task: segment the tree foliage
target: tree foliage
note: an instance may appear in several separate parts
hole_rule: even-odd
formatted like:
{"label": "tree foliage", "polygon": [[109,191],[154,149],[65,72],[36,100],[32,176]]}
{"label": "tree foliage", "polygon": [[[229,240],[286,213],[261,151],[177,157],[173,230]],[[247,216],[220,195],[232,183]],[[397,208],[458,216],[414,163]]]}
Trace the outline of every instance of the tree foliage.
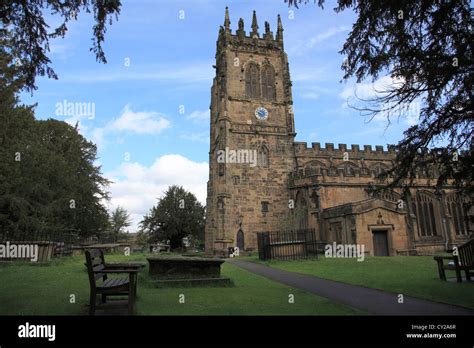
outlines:
{"label": "tree foliage", "polygon": [[171,250],[182,246],[182,238],[189,236],[193,236],[202,240],[204,238],[205,216],[205,209],[192,193],[179,186],[173,185],[168,188],[163,197],[158,199],[157,205],[151,208],[149,214],[145,215],[140,224],[143,232],[147,233],[151,241],[170,240]]}
{"label": "tree foliage", "polygon": [[[473,45],[474,40],[472,11],[468,1],[396,0],[377,1],[363,0],[338,0],[335,12],[351,9],[358,15],[340,53],[347,57],[342,66],[344,73],[343,79],[355,78],[358,83],[370,77],[373,81],[383,75],[389,75],[396,83],[388,89],[379,92],[375,99],[369,100],[363,112],[373,116],[380,114],[387,115],[389,124],[391,115],[401,117],[413,103],[421,103],[418,123],[406,129],[402,140],[398,143],[396,163],[384,176],[391,176],[390,186],[410,185],[419,171],[436,171],[438,188],[452,180],[459,187],[472,193],[473,171],[473,145],[472,141],[473,121],[473,82],[474,78]],[[290,6],[310,2],[307,0],[285,0]],[[325,0],[318,0],[318,6],[323,7]]]}
{"label": "tree foliage", "polygon": [[127,210],[122,207],[118,206],[110,215],[109,221],[112,238],[116,241],[124,234],[128,231],[125,229],[131,225],[130,219],[130,215]]}
{"label": "tree foliage", "polygon": [[0,52],[0,232],[10,238],[28,239],[40,235],[57,235],[69,230],[83,236],[96,235],[102,233],[107,225],[108,214],[101,201],[108,198],[106,187],[110,182],[100,174],[100,167],[96,165],[96,146],[87,140],[78,133],[77,128],[58,120],[35,120],[33,107],[19,104],[16,94],[22,86],[21,74],[15,74],[17,67],[12,63],[12,58],[2,45]]}
{"label": "tree foliage", "polygon": [[[94,21],[91,51],[95,53],[96,59],[100,62],[106,63],[106,58],[102,47],[107,29],[107,24],[111,25],[114,15],[117,20],[121,5],[120,0],[37,0],[33,1],[21,0],[0,1],[0,17],[3,31],[8,33],[11,42],[10,53],[25,79],[24,87],[29,91],[36,89],[35,80],[36,76],[42,76],[46,75],[50,78],[57,78],[56,74],[50,65],[51,61],[47,55],[50,50],[49,40],[65,36],[69,22],[75,20],[81,12],[92,13],[94,17]],[[53,19],[61,19],[60,25],[51,30],[44,17],[49,13]]]}

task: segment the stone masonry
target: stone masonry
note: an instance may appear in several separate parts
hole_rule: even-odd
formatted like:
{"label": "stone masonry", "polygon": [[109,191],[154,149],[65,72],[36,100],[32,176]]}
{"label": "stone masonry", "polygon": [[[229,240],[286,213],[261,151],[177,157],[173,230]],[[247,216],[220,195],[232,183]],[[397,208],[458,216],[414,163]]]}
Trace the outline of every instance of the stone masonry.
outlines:
{"label": "stone masonry", "polygon": [[246,251],[257,250],[257,232],[304,228],[313,228],[319,240],[329,242],[364,244],[366,252],[371,255],[424,254],[444,249],[468,239],[473,230],[464,207],[464,200],[451,186],[436,194],[432,188],[432,173],[421,172],[407,197],[395,191],[374,197],[366,190],[376,182],[376,175],[392,166],[396,155],[393,145],[386,150],[381,146],[339,145],[312,143],[310,147],[305,143],[295,142],[294,116],[289,65],[283,42],[283,25],[279,15],[275,36],[266,22],[264,33],[260,33],[255,11],[250,32],[246,33],[243,20],[239,19],[238,30],[232,34],[228,9],[226,9],[224,25],[220,27],[217,43],[215,68],[216,74],[211,88],[209,174],[206,215],[206,252],[223,255],[228,247],[237,246]]}

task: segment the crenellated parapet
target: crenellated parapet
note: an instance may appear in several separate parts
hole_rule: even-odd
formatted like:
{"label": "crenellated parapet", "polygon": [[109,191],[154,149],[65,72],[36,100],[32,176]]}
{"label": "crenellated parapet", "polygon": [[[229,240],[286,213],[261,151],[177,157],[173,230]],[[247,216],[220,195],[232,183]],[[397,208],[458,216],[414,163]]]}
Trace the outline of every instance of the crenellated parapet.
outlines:
{"label": "crenellated parapet", "polygon": [[222,49],[230,45],[233,48],[240,51],[245,51],[259,53],[267,53],[271,51],[281,51],[283,54],[283,28],[280,16],[278,14],[277,25],[277,31],[275,36],[270,28],[270,24],[266,21],[264,27],[264,32],[260,34],[256,13],[257,12],[253,11],[251,30],[247,33],[244,25],[244,21],[241,17],[238,22],[238,29],[233,33],[230,27],[231,22],[229,16],[228,8],[226,8],[224,26],[221,26],[217,43],[217,47],[216,58],[222,51]]}
{"label": "crenellated parapet", "polygon": [[310,147],[307,142],[294,142],[295,150],[296,157],[305,157],[309,158],[314,157],[324,157],[338,159],[342,159],[347,161],[365,159],[372,160],[391,161],[396,157],[395,145],[388,145],[386,150],[382,145],[377,145],[373,148],[372,145],[363,145],[362,149],[358,144],[352,144],[350,148],[345,144],[338,144],[336,148],[333,143],[326,143],[324,148],[319,142],[313,142]]}
{"label": "crenellated parapet", "polygon": [[[370,145],[365,145],[361,149],[359,145],[352,145],[349,149],[346,144],[338,144],[337,148],[331,143],[326,143],[325,147],[321,147],[320,143],[312,143],[310,148],[306,142],[294,142],[297,164],[297,168],[289,174],[290,187],[299,186],[312,185],[344,178],[353,181],[351,177],[360,183],[359,179],[372,181],[395,165],[396,152],[394,145],[388,145],[386,150],[382,145],[376,145],[374,148]],[[419,184],[429,184],[430,181],[438,177],[438,173],[435,167],[428,168],[418,168],[415,172],[415,179],[424,179]],[[390,174],[387,179],[391,179]]]}
{"label": "crenellated parapet", "polygon": [[326,143],[323,148],[319,142],[312,142],[310,148],[306,142],[296,142],[294,143],[297,166],[293,172],[289,174],[290,186],[296,186],[316,184],[321,182],[338,180],[344,178],[350,181],[372,181],[381,173],[388,170],[393,166],[396,155],[395,147],[389,144],[386,149],[380,145],[373,147],[370,145],[361,146],[354,144],[349,147],[345,144],[338,144],[336,148],[333,143]]}

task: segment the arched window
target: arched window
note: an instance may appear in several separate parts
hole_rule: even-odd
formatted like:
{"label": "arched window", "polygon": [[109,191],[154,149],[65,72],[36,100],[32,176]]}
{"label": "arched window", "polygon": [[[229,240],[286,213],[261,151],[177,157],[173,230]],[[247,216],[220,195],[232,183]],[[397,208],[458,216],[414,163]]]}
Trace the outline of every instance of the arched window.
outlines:
{"label": "arched window", "polygon": [[264,100],[273,101],[276,99],[275,82],[275,72],[272,66],[266,63],[263,67],[261,77],[262,75],[262,96]]}
{"label": "arched window", "polygon": [[224,208],[224,200],[221,198],[219,198],[217,202],[217,206],[219,210],[225,209]]}
{"label": "arched window", "polygon": [[247,65],[245,74],[246,92],[246,96],[250,98],[260,98],[260,89],[259,72],[259,68],[257,64],[253,62],[251,62]]}
{"label": "arched window", "polygon": [[377,176],[382,174],[388,170],[388,168],[385,164],[381,163],[376,163],[371,167],[371,171]]}
{"label": "arched window", "polygon": [[446,195],[446,203],[448,211],[452,218],[452,222],[457,235],[462,235],[467,234],[467,222],[465,217],[462,197],[459,194],[453,193]]}
{"label": "arched window", "polygon": [[268,148],[267,150],[266,146],[261,146],[258,151],[257,156],[257,162],[259,167],[264,168],[268,168],[269,164]]}
{"label": "arched window", "polygon": [[330,165],[327,172],[329,176],[337,176],[338,174],[337,168],[334,165],[330,164]]}
{"label": "arched window", "polygon": [[313,192],[311,196],[311,199],[313,203],[315,208],[318,209],[320,208],[320,196],[315,192]]}
{"label": "arched window", "polygon": [[420,236],[436,236],[439,230],[438,225],[438,202],[435,197],[427,193],[423,192],[418,192],[414,197],[412,209],[417,219],[418,227]]}
{"label": "arched window", "polygon": [[322,162],[315,160],[313,160],[305,164],[305,171],[306,175],[321,175],[322,173],[322,169],[326,169],[326,165]]}
{"label": "arched window", "polygon": [[346,162],[348,163],[344,163],[338,166],[338,169],[342,169],[345,176],[354,176],[356,168],[358,168],[357,165],[351,162]]}

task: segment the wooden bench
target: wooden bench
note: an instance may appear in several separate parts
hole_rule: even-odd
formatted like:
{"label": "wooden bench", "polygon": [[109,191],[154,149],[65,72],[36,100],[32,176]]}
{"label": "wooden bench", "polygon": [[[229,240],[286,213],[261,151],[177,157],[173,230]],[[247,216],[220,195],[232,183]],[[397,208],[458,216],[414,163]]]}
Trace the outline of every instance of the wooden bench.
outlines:
{"label": "wooden bench", "polygon": [[[128,296],[128,314],[132,315],[134,311],[134,307],[136,298],[137,280],[137,274],[143,265],[129,265],[125,268],[123,264],[107,265],[106,266],[103,253],[101,249],[85,250],[86,262],[90,285],[90,305],[89,314],[94,315],[97,307],[107,304],[107,297],[116,296]],[[109,278],[108,274],[117,274],[126,275],[125,277],[115,278]],[[96,295],[101,295],[101,304],[97,305]],[[115,307],[112,305],[108,304],[107,307]]]}
{"label": "wooden bench", "polygon": [[[105,264],[105,268],[108,270],[119,269],[127,270],[128,269],[136,269],[140,270],[140,269],[145,267],[146,263],[138,261],[123,262],[117,263],[109,263],[105,261],[105,257],[103,256]],[[87,261],[83,264],[87,267]]]}
{"label": "wooden bench", "polygon": [[[445,270],[454,270],[456,273],[457,282],[462,282],[462,278],[461,271],[465,271],[466,280],[469,281],[471,280],[471,276],[474,276],[474,239],[471,239],[466,243],[458,247],[457,248],[457,255],[449,256],[436,256],[433,258],[437,261],[438,267],[438,271],[440,279],[447,281]],[[444,264],[444,260],[449,260],[453,263]]]}

